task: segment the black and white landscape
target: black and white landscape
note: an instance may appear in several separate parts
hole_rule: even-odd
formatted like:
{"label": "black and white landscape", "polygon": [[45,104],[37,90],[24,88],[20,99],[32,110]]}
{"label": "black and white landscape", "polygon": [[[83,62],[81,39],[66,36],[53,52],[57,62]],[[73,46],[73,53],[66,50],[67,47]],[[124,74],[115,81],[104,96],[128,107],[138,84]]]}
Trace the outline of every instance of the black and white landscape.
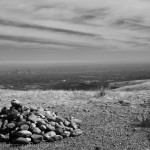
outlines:
{"label": "black and white landscape", "polygon": [[[150,1],[146,0],[52,0],[0,0],[0,110],[0,150],[6,149],[25,150],[31,149],[46,150],[107,150],[150,150],[150,144],[150,61]],[[33,135],[26,137],[17,137],[17,132],[22,132],[22,128],[18,124],[18,120],[14,118],[19,116],[23,119],[27,132]],[[35,120],[34,126],[30,115],[35,115],[34,119],[40,118],[43,124],[40,126]],[[49,115],[55,115],[52,120],[46,120],[46,115],[41,115],[49,110]],[[44,138],[49,129],[50,133],[53,128],[53,134],[55,138],[48,135],[47,142]],[[38,133],[31,132],[31,124],[37,129],[38,127]],[[75,122],[75,117],[82,121],[79,127]],[[64,132],[69,129],[67,133],[68,138],[64,138]],[[20,104],[12,106],[11,102],[17,102]],[[77,130],[80,136],[74,136]],[[67,123],[64,121],[66,117],[69,118]],[[29,145],[20,145],[22,142]],[[52,125],[51,129],[46,126]],[[13,116],[10,120],[9,114]],[[17,141],[21,143],[15,143]]]}

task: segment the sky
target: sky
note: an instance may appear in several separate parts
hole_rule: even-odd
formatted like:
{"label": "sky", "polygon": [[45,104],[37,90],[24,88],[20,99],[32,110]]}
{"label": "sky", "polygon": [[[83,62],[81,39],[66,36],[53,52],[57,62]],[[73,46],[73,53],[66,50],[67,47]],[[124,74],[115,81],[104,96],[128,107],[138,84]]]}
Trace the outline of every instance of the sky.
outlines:
{"label": "sky", "polygon": [[127,63],[131,62],[136,63],[150,63],[150,4],[150,0],[76,0],[0,0],[0,63],[48,63],[46,62],[55,63],[81,63],[79,62],[88,63]]}

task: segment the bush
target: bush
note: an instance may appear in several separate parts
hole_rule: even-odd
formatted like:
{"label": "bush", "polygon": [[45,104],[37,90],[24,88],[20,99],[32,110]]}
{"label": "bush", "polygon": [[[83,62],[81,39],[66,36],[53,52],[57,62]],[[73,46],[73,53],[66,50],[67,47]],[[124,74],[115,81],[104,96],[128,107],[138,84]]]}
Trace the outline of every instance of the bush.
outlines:
{"label": "bush", "polygon": [[148,109],[143,109],[143,111],[139,113],[139,114],[136,119],[138,121],[136,121],[132,124],[138,127],[150,127],[150,113]]}
{"label": "bush", "polygon": [[106,93],[103,87],[101,87],[101,88],[96,95],[97,98],[102,97],[106,95]]}

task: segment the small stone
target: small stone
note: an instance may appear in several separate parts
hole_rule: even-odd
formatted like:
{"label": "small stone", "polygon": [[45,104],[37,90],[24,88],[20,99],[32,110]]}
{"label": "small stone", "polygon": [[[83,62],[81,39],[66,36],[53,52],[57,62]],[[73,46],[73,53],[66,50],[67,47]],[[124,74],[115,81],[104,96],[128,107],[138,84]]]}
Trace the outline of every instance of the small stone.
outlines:
{"label": "small stone", "polygon": [[74,136],[72,137],[77,136],[78,136],[82,134],[83,133],[81,129],[77,129],[71,132],[71,136]]}
{"label": "small stone", "polygon": [[31,129],[29,130],[34,130],[32,129],[36,128],[36,124],[35,123],[31,123],[29,128]]}
{"label": "small stone", "polygon": [[55,140],[52,138],[47,134],[44,134],[43,137],[45,141],[49,142],[53,142]]}
{"label": "small stone", "polygon": [[31,137],[34,143],[37,143],[35,144],[39,143],[43,140],[43,136],[41,135],[33,134]]}
{"label": "small stone", "polygon": [[56,123],[55,126],[57,128],[62,128],[62,126],[60,124]]}
{"label": "small stone", "polygon": [[2,128],[6,128],[7,123],[8,125],[8,120],[6,120],[8,119],[4,120],[2,127]]}
{"label": "small stone", "polygon": [[30,106],[30,110],[31,112],[36,111],[37,111],[37,108],[34,106]]}
{"label": "small stone", "polygon": [[64,138],[60,135],[55,135],[53,138],[55,141],[62,140]]}
{"label": "small stone", "polygon": [[45,111],[41,109],[40,109],[36,111],[35,112],[34,114],[41,117],[41,115],[45,115]]}
{"label": "small stone", "polygon": [[48,131],[55,131],[55,127],[50,124],[46,124],[46,127]]}
{"label": "small stone", "polygon": [[47,134],[52,138],[57,134],[53,131],[48,132],[45,134]]}
{"label": "small stone", "polygon": [[29,125],[25,124],[23,125],[21,125],[20,128],[22,130],[28,130],[29,129]]}
{"label": "small stone", "polygon": [[42,131],[45,131],[46,130],[46,126],[44,125],[42,125],[38,128]]}
{"label": "small stone", "polygon": [[0,114],[7,114],[8,110],[8,108],[7,107],[3,107],[1,110]]}
{"label": "small stone", "polygon": [[4,115],[0,115],[0,119],[6,119],[8,115],[6,114],[2,114]]}
{"label": "small stone", "polygon": [[78,125],[74,122],[72,120],[70,126],[74,129],[78,129]]}
{"label": "small stone", "polygon": [[8,112],[7,120],[8,119],[10,121],[12,121],[18,119],[19,113],[16,109],[13,108],[10,112]]}
{"label": "small stone", "polygon": [[69,126],[70,124],[71,123],[67,120],[64,120],[64,124],[65,126]]}
{"label": "small stone", "polygon": [[[23,115],[19,115],[18,118],[19,121],[24,121],[24,116]],[[25,121],[26,121],[26,120],[25,119]]]}
{"label": "small stone", "polygon": [[33,114],[29,116],[28,119],[30,122],[35,123],[37,122],[37,116],[36,116]]}
{"label": "small stone", "polygon": [[45,108],[39,107],[38,107],[37,110],[38,111],[44,112],[45,114],[44,109]]}
{"label": "small stone", "polygon": [[11,130],[13,130],[15,127],[16,126],[15,123],[10,123],[6,125],[8,129],[9,128]]}
{"label": "small stone", "polygon": [[10,128],[9,130],[6,126],[5,128],[2,128],[0,132],[0,133],[5,135],[9,133],[10,132]]}
{"label": "small stone", "polygon": [[28,111],[24,111],[21,113],[25,116],[29,115],[30,114],[30,110],[26,110]]}
{"label": "small stone", "polygon": [[6,137],[4,136],[6,135],[0,134],[0,142],[5,142]]}
{"label": "small stone", "polygon": [[33,134],[29,131],[27,130],[20,130],[22,131],[17,131],[16,134],[18,137],[22,137],[27,138],[25,137],[29,137]]}
{"label": "small stone", "polygon": [[49,123],[53,126],[57,125],[56,124],[56,122],[52,121]]}
{"label": "small stone", "polygon": [[73,128],[69,127],[65,127],[65,130],[68,131],[72,132],[73,130]]}
{"label": "small stone", "polygon": [[43,136],[45,133],[44,131],[40,131],[42,132],[39,134]]}
{"label": "small stone", "polygon": [[10,142],[10,138],[9,134],[6,134],[5,137],[5,142]]}
{"label": "small stone", "polygon": [[65,127],[63,123],[64,122],[59,122],[60,125],[63,129]]}
{"label": "small stone", "polygon": [[17,126],[14,130],[9,133],[11,139],[12,139],[17,136],[16,134],[19,129]]}
{"label": "small stone", "polygon": [[30,107],[26,106],[23,106],[22,109],[24,111],[30,110]]}
{"label": "small stone", "polygon": [[55,129],[56,134],[60,135],[64,132],[62,128],[56,128],[56,131]]}
{"label": "small stone", "polygon": [[30,121],[29,121],[26,122],[29,127],[31,123]]}
{"label": "small stone", "polygon": [[60,135],[64,137],[62,138],[66,138],[70,136],[72,134],[68,131],[65,131]]}
{"label": "small stone", "polygon": [[41,132],[41,130],[37,127],[36,127],[31,131],[35,134],[40,134]]}
{"label": "small stone", "polygon": [[46,117],[48,121],[55,121],[56,119],[56,115],[55,114],[50,112],[51,111],[46,111],[45,113],[45,117]]}
{"label": "small stone", "polygon": [[39,120],[38,122],[37,120],[36,126],[38,127],[42,125],[45,125],[47,123],[43,120]]}
{"label": "small stone", "polygon": [[26,120],[23,120],[16,123],[17,128],[18,127],[22,126],[23,125],[27,124]]}
{"label": "small stone", "polygon": [[56,116],[56,120],[55,120],[58,124],[60,122],[64,122],[64,119],[62,117],[58,116]]}
{"label": "small stone", "polygon": [[15,99],[11,101],[11,105],[14,107],[22,107],[22,106],[21,102]]}
{"label": "small stone", "polygon": [[12,142],[16,144],[29,144],[31,142],[31,138],[18,137],[20,138],[13,139],[13,141]]}

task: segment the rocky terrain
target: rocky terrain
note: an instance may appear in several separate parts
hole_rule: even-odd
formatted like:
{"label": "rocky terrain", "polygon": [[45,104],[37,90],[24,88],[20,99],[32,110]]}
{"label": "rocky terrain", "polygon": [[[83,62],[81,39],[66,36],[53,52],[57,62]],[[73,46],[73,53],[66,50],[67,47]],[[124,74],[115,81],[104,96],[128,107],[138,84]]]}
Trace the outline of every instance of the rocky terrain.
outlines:
{"label": "rocky terrain", "polygon": [[45,109],[49,109],[53,112],[57,112],[59,116],[71,118],[69,117],[73,116],[83,121],[82,122],[80,127],[83,132],[80,136],[66,138],[60,141],[50,142],[43,142],[39,144],[29,145],[19,147],[15,147],[12,145],[6,145],[1,144],[0,148],[3,150],[4,146],[9,149],[22,150],[29,150],[27,149],[36,150],[97,150],[137,150],[146,150],[150,149],[150,145],[149,136],[150,130],[148,126],[144,127],[135,125],[139,122],[139,116],[145,112],[149,113],[150,101],[150,92],[148,87],[149,81],[144,82],[137,82],[137,84],[132,85],[132,84],[121,87],[118,89],[105,91],[107,95],[100,97],[99,91],[37,91],[22,91],[4,90],[0,90],[0,108],[5,107],[11,107],[11,100],[16,99],[20,101],[23,105],[28,106],[41,107]]}

